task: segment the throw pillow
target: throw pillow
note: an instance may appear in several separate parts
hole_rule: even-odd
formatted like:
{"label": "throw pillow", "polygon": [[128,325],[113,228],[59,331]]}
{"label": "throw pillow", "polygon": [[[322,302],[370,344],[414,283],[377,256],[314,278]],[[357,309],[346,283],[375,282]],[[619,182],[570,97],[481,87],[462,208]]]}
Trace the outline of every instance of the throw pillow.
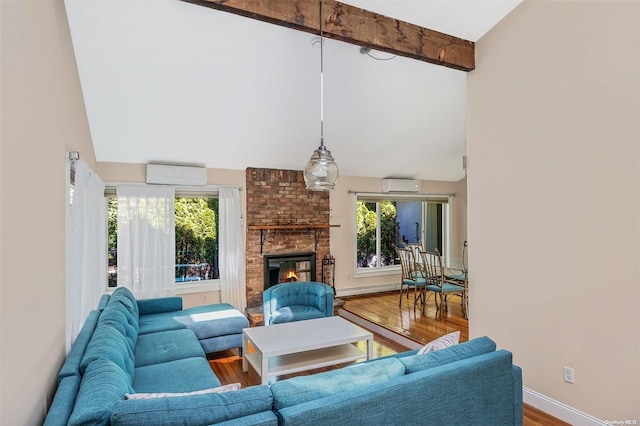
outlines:
{"label": "throw pillow", "polygon": [[190,392],[176,393],[141,393],[125,394],[125,399],[149,399],[171,397],[177,397],[197,395],[204,394],[217,393],[221,393],[238,390],[242,387],[240,383],[234,383],[232,384],[224,385],[219,387],[195,391]]}
{"label": "throw pillow", "polygon": [[460,331],[456,331],[443,336],[431,342],[424,346],[418,351],[417,355],[420,355],[439,350],[448,347],[456,345],[459,343]]}

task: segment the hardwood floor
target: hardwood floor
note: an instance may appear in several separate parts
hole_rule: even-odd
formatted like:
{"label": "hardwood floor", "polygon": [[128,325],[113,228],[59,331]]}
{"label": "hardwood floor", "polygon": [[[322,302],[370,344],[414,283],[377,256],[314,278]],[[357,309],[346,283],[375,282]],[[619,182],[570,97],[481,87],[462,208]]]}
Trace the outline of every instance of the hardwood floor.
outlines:
{"label": "hardwood floor", "polygon": [[399,308],[399,292],[388,292],[361,296],[341,297],[345,302],[343,309],[394,332],[424,345],[429,342],[439,337],[457,330],[461,331],[460,342],[468,341],[468,321],[463,317],[459,296],[452,296],[448,304],[449,311],[444,313],[441,321],[435,320],[436,310],[432,295],[425,307],[425,314],[421,313],[420,305],[414,312],[413,293],[410,293],[408,298],[404,297]]}
{"label": "hardwood floor", "polygon": [[[450,300],[448,313],[443,313],[443,321],[435,321],[435,310],[433,299],[429,300],[424,316],[419,309],[413,310],[413,295],[403,300],[401,309],[398,305],[399,294],[395,292],[361,296],[341,297],[345,302],[344,309],[349,312],[417,342],[424,344],[443,335],[457,330],[461,332],[460,341],[468,341],[468,321],[462,317],[459,298]],[[242,361],[236,350],[232,350],[219,353],[209,357],[209,362],[213,370],[223,384],[240,382],[243,388],[260,384],[260,377],[252,369],[247,373],[242,373]],[[554,426],[568,424],[526,404],[524,404],[524,426]],[[381,335],[374,333],[374,348],[375,358],[407,350],[406,347]],[[295,374],[297,375],[314,374],[325,371],[331,368],[323,368]],[[358,346],[365,352],[365,344],[361,342]],[[278,380],[285,379],[290,376],[280,376]],[[339,365],[332,368],[342,367]]]}

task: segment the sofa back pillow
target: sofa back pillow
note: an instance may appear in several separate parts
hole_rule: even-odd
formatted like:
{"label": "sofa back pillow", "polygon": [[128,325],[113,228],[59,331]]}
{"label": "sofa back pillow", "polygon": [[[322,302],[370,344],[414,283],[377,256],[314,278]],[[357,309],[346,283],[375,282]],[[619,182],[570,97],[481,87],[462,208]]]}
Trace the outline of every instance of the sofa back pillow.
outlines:
{"label": "sofa back pillow", "polygon": [[109,305],[103,312],[99,321],[99,326],[104,325],[110,325],[119,331],[122,335],[126,337],[133,351],[137,343],[139,328],[137,316],[135,319],[133,316],[124,306],[117,302]]}
{"label": "sofa back pillow", "polygon": [[129,376],[129,383],[132,382],[134,371],[134,354],[125,336],[113,327],[105,324],[97,327],[84,355],[80,367],[80,373],[84,375],[86,369],[90,363],[98,359],[106,359],[111,361],[123,370]]}
{"label": "sofa back pillow", "polygon": [[96,359],[88,365],[80,385],[73,411],[69,420],[69,426],[82,425],[109,425],[113,406],[117,401],[124,400],[125,394],[133,392],[129,379],[122,369],[108,359]]}
{"label": "sofa back pillow", "polygon": [[424,354],[420,355],[415,355],[399,358],[399,361],[405,366],[407,374],[435,367],[487,353],[492,352],[496,350],[496,343],[489,338],[485,336],[467,342]]}
{"label": "sofa back pillow", "polygon": [[373,387],[394,377],[405,375],[405,366],[395,358],[388,358],[383,360],[356,364],[340,369],[307,376],[302,376],[276,382],[271,385],[274,401],[274,408],[279,409],[303,403],[337,393],[356,390],[368,387]]}
{"label": "sofa back pillow", "polygon": [[118,287],[112,294],[109,300],[109,304],[116,302],[120,303],[127,308],[136,319],[140,316],[138,304],[133,294],[130,290],[125,287]]}

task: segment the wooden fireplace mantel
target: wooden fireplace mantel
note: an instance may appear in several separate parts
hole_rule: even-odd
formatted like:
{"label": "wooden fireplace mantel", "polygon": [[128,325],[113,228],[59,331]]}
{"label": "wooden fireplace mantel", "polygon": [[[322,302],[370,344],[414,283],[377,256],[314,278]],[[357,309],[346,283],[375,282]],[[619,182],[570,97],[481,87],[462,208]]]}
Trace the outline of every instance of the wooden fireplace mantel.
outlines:
{"label": "wooden fireplace mantel", "polygon": [[323,230],[333,227],[340,227],[340,225],[320,224],[288,224],[284,225],[249,225],[248,230],[260,230],[260,256],[263,252],[263,246],[269,231],[286,230],[306,230],[314,232],[314,249],[317,250],[318,243]]}

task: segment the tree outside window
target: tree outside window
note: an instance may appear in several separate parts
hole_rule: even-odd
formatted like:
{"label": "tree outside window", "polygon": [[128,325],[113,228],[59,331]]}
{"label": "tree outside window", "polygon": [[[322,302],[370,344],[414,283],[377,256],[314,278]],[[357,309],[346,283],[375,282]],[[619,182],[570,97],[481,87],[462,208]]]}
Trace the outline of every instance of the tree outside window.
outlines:
{"label": "tree outside window", "polygon": [[[183,197],[177,196],[174,201],[175,239],[176,244],[175,277],[175,283],[183,283],[219,279],[218,246],[219,227],[218,214],[219,199],[214,197]],[[117,197],[108,197],[108,287],[117,287]]]}
{"label": "tree outside window", "polygon": [[383,267],[396,264],[394,246],[398,244],[399,226],[397,219],[396,201],[382,201],[373,202],[367,201],[357,201],[356,209],[357,243],[357,268],[364,268]]}

